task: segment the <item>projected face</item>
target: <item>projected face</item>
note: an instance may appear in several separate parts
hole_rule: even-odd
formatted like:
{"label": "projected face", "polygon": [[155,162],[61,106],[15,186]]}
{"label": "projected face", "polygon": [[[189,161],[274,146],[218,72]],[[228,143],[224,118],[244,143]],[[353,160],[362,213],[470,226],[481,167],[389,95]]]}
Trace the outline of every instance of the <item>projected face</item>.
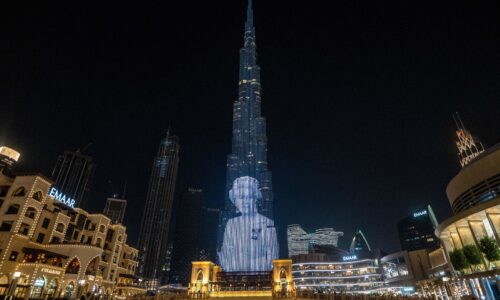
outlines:
{"label": "projected face", "polygon": [[262,198],[258,180],[251,177],[246,176],[235,179],[229,193],[229,198],[241,215],[228,220],[224,232],[222,247],[219,253],[219,261],[223,270],[227,272],[242,271],[268,271],[272,269],[272,260],[278,257],[278,248],[276,232],[273,221],[258,212],[257,207],[257,201]]}
{"label": "projected face", "polygon": [[259,189],[258,181],[254,178],[250,177],[241,177],[236,179],[233,183],[233,187],[229,192],[229,197],[232,202],[236,207],[241,214],[244,215],[254,214],[257,213],[257,200],[262,197],[261,193]]}

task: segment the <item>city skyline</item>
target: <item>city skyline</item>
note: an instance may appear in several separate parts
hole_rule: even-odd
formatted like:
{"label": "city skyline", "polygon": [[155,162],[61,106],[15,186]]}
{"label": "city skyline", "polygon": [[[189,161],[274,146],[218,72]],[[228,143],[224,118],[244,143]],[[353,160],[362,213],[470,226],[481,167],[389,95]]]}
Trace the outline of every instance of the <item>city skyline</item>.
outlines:
{"label": "city skyline", "polygon": [[[500,47],[490,36],[499,25],[492,17],[494,4],[488,2],[478,5],[475,14],[459,4],[446,3],[474,21],[465,25],[450,12],[445,26],[440,20],[443,10],[433,11],[422,21],[418,12],[428,12],[428,3],[415,4],[412,14],[396,2],[386,13],[374,3],[362,8],[347,4],[320,4],[310,7],[256,1],[256,20],[265,84],[263,110],[268,120],[269,161],[273,168],[277,219],[282,235],[288,224],[303,224],[305,228],[334,227],[351,237],[359,227],[373,246],[391,250],[399,248],[396,222],[400,217],[413,211],[419,205],[429,203],[435,208],[438,219],[442,220],[452,214],[442,188],[460,169],[456,155],[453,113],[459,111],[469,131],[490,147],[499,141],[500,130],[495,123],[499,109],[495,70],[499,67],[494,58]],[[94,33],[106,30],[95,39],[85,35],[80,23],[71,21],[60,10],[50,11],[51,21],[39,16],[32,21],[39,25],[33,33],[11,19],[14,37],[7,54],[9,61],[1,73],[13,83],[1,92],[3,112],[0,144],[17,150],[23,155],[17,164],[20,171],[42,171],[48,176],[56,156],[66,149],[80,148],[92,141],[91,155],[99,166],[89,202],[92,211],[101,211],[109,193],[107,180],[128,180],[130,205],[125,221],[133,241],[137,239],[139,220],[130,211],[142,210],[147,183],[149,161],[159,139],[170,124],[182,140],[179,187],[191,185],[203,188],[210,206],[222,206],[225,193],[225,155],[229,153],[231,104],[235,96],[237,51],[241,43],[241,24],[246,0],[229,4],[201,3],[194,8],[177,4],[175,8],[193,24],[181,23],[186,33],[174,34],[176,19],[169,10],[141,6],[136,14],[151,15],[151,23],[137,24],[129,18],[110,17],[116,27],[108,28],[108,16],[93,12],[97,24],[84,29]],[[124,34],[110,39],[124,48],[103,42],[114,29]],[[41,116],[56,116],[35,127],[25,120],[35,120]],[[25,42],[22,38],[34,33],[34,40],[52,40],[50,44]],[[175,51],[172,43],[180,43],[183,52],[201,53],[196,57]],[[225,21],[209,26],[215,12]],[[119,12],[132,14],[132,5],[124,4]],[[68,16],[81,16],[81,11],[70,7]],[[54,59],[52,63],[43,62],[38,55]],[[144,41],[146,45],[129,44],[128,40]],[[398,17],[402,12],[413,16],[403,20]],[[344,248],[350,241],[344,237],[339,242]],[[369,26],[375,26],[377,34],[370,36]],[[387,16],[387,23],[372,23]],[[89,112],[82,115],[82,102]],[[82,39],[87,46],[79,51]],[[428,34],[424,38],[416,28]],[[76,69],[71,66],[81,60]]]}

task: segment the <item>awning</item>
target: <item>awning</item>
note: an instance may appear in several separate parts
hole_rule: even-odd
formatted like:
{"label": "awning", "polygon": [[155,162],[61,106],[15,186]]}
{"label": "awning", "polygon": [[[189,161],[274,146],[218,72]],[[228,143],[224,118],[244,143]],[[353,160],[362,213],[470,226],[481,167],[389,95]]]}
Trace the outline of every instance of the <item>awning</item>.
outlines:
{"label": "awning", "polygon": [[64,259],[70,258],[69,257],[64,255],[53,252],[47,250],[34,248],[23,247],[22,251],[27,254],[38,254],[42,253],[47,255],[48,256],[56,257]]}

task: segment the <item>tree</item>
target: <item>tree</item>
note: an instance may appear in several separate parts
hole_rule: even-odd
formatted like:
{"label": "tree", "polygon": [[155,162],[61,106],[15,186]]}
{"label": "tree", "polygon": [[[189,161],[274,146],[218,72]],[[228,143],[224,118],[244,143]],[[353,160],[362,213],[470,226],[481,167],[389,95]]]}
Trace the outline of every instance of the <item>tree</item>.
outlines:
{"label": "tree", "polygon": [[454,269],[458,271],[462,271],[464,269],[468,268],[470,265],[462,249],[456,249],[450,252],[449,253],[450,259]]}
{"label": "tree", "polygon": [[462,248],[465,256],[470,265],[475,266],[479,266],[482,262],[482,258],[481,253],[478,247],[474,245],[466,245]]}
{"label": "tree", "polygon": [[497,243],[496,239],[486,236],[484,236],[480,241],[479,245],[480,249],[484,254],[486,258],[490,263],[500,260],[500,250]]}

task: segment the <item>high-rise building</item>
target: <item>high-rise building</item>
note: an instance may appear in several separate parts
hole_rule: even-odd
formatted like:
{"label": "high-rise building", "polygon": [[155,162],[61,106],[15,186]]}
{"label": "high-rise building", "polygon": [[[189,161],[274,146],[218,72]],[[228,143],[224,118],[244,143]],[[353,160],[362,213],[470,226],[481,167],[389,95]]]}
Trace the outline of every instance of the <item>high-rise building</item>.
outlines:
{"label": "high-rise building", "polygon": [[349,251],[352,253],[357,252],[364,252],[371,251],[371,248],[366,238],[361,230],[358,230],[355,234],[352,240]]}
{"label": "high-rise building", "polygon": [[96,165],[91,157],[82,153],[79,149],[75,151],[66,151],[61,155],[58,158],[50,176],[54,181],[54,185],[58,191],[75,200],[74,206],[84,208],[90,192],[92,178],[95,171]]}
{"label": "high-rise building", "polygon": [[306,254],[310,252],[312,246],[317,245],[327,245],[337,247],[339,237],[343,236],[343,232],[338,232],[331,228],[325,228],[317,229],[312,233],[307,233],[300,225],[296,224],[291,224],[293,225],[288,225],[287,231],[288,253],[290,258],[295,255]]}
{"label": "high-rise building", "polygon": [[227,156],[227,167],[226,200],[219,227],[218,242],[218,261],[224,271],[228,272],[239,271],[247,272],[252,271],[268,271],[272,269],[272,260],[278,257],[278,247],[276,230],[274,226],[273,205],[272,178],[267,161],[267,149],[266,120],[261,114],[261,97],[260,68],[257,62],[255,31],[253,23],[253,12],[251,0],[248,1],[247,18],[245,25],[244,44],[240,51],[239,78],[239,88],[238,99],[234,101],[233,110],[232,152]]}
{"label": "high-rise building", "polygon": [[216,261],[217,257],[216,253],[217,243],[216,234],[218,227],[219,219],[220,221],[221,209],[217,208],[204,207],[202,214],[202,231],[203,233],[202,242],[199,259],[202,261]]}
{"label": "high-rise building", "polygon": [[119,199],[114,197],[109,197],[111,198],[107,198],[105,207],[103,213],[103,214],[107,216],[111,219],[112,223],[116,223],[123,224],[123,221],[127,204],[127,200],[123,199]]}
{"label": "high-rise building", "polygon": [[163,283],[164,279],[163,267],[167,260],[168,253],[169,232],[172,213],[172,207],[174,196],[179,156],[179,145],[178,138],[167,133],[167,136],[161,140],[158,152],[153,161],[145,205],[139,237],[139,248],[140,260],[139,273],[144,279],[144,285],[152,289]]}
{"label": "high-rise building", "polygon": [[0,149],[0,173],[1,173],[8,176],[12,176],[12,170],[15,164],[19,159],[20,157],[20,153],[13,149],[5,146],[1,146]]}
{"label": "high-rise building", "polygon": [[430,205],[427,206],[414,212],[410,215],[398,222],[398,229],[400,242],[402,250],[412,251],[424,249],[433,250],[439,247],[439,239],[435,236],[434,232],[438,224],[433,211]]}
{"label": "high-rise building", "polygon": [[203,199],[203,193],[201,189],[189,188],[182,196],[176,223],[173,247],[172,267],[169,281],[172,283],[180,283],[186,285],[190,280],[191,262],[199,260],[199,254],[202,245],[201,235],[202,231]]}

